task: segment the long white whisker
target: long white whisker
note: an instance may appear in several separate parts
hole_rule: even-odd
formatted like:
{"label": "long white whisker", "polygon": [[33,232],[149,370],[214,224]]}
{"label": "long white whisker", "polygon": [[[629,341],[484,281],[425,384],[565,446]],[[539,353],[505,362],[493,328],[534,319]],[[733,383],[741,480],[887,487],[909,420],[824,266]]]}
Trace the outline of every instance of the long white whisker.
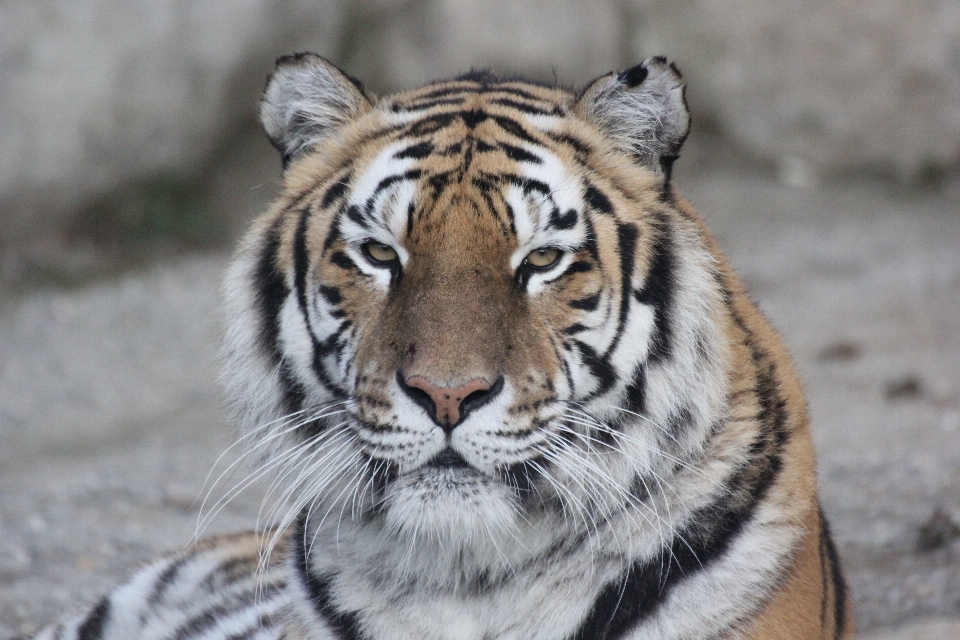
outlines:
{"label": "long white whisker", "polygon": [[[289,484],[284,499],[277,501],[277,511],[289,502],[289,496],[298,491],[301,496],[286,507],[286,515],[281,518],[276,529],[281,532],[287,529],[308,504],[315,505],[317,501],[322,499],[328,485],[338,479],[343,470],[347,468],[351,462],[352,457],[326,468],[326,473],[318,476],[304,487],[299,479],[296,483]],[[299,464],[307,466],[301,470],[300,478],[310,476],[326,464],[328,460],[338,455],[353,444],[352,439],[347,438],[334,449],[315,453]],[[347,429],[340,429],[336,435],[346,434]],[[271,551],[277,540],[272,539],[270,547]],[[324,453],[320,458],[316,459],[316,453]],[[278,534],[274,539],[280,539]]]}
{"label": "long white whisker", "polygon": [[[318,413],[293,423],[259,442],[240,456],[223,471],[209,488],[201,503],[200,514],[203,514],[211,494],[231,470],[235,471],[255,451],[275,439],[285,434],[295,430],[312,421],[319,420],[343,411],[324,412],[346,402],[338,402],[321,408]],[[293,416],[301,416],[309,410],[304,410],[294,412],[257,428],[253,432],[260,431],[278,423],[288,422]],[[212,467],[203,485],[206,486],[216,466],[226,453],[249,438],[250,433],[236,441],[222,453]],[[201,516],[198,521],[194,536],[197,540],[209,524],[212,519],[211,515],[205,518]]]}
{"label": "long white whisker", "polygon": [[[330,427],[317,438],[312,439],[296,448],[296,456],[291,456],[286,459],[290,462],[306,448],[314,449],[307,457],[298,459],[290,464],[286,470],[277,472],[262,500],[257,520],[258,524],[261,520],[264,507],[269,501],[275,489],[283,483],[286,487],[285,492],[287,493],[299,486],[307,470],[301,467],[312,465],[318,455],[326,453],[325,447],[329,440],[341,435],[348,430],[344,425],[349,425],[349,420]],[[300,475],[291,483],[285,483],[287,478],[299,468],[301,468]],[[268,512],[266,520],[271,521],[276,510],[272,506]],[[274,505],[278,508],[282,506],[283,502],[279,500]]]}
{"label": "long white whisker", "polygon": [[[278,455],[271,459],[269,463],[262,464],[240,481],[215,503],[206,517],[201,519],[198,525],[201,534],[223,508],[245,489],[269,473],[271,469],[284,464],[305,448],[313,446],[325,437],[326,432],[322,432],[297,446]],[[302,423],[307,424],[309,420]]]}

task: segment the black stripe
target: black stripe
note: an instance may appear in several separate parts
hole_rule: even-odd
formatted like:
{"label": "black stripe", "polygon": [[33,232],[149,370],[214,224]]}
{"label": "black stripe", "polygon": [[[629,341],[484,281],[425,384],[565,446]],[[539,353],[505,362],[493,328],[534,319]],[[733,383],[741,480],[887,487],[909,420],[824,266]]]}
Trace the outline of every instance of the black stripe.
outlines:
{"label": "black stripe", "polygon": [[365,229],[369,229],[370,223],[361,212],[360,207],[354,204],[346,208],[345,215],[346,217]]}
{"label": "black stripe", "polygon": [[563,111],[556,104],[549,109],[545,109],[523,102],[507,98],[497,98],[490,101],[498,105],[506,106],[531,115],[556,116],[563,116]]}
{"label": "black stripe", "polygon": [[630,308],[630,299],[632,291],[632,278],[638,232],[635,226],[631,224],[617,224],[617,230],[621,276],[621,296],[618,323],[615,334],[606,351],[607,355],[612,354],[618,345],[625,329],[626,323]]}
{"label": "black stripe", "polygon": [[322,208],[327,208],[335,201],[341,198],[346,191],[350,177],[349,175],[336,182],[328,188],[323,197],[321,203]]}
{"label": "black stripe", "polygon": [[848,596],[846,582],[843,574],[839,556],[835,543],[829,529],[828,523],[821,509],[820,514],[821,528],[830,567],[832,585],[834,593],[834,600],[833,604],[834,610],[835,639],[841,638],[846,629],[847,622],[846,617],[846,602]]}
{"label": "black stripe", "polygon": [[260,343],[268,359],[278,372],[279,381],[288,413],[301,409],[305,396],[305,390],[301,384],[294,379],[284,360],[279,343],[279,317],[282,307],[290,293],[283,274],[277,268],[275,262],[281,241],[282,226],[283,218],[274,223],[267,233],[267,241],[257,263],[257,268],[254,276],[256,304],[260,314]]}
{"label": "black stripe", "polygon": [[[485,142],[485,141],[473,138],[470,138],[469,141],[471,145],[475,148],[477,152],[489,152],[494,151],[498,148],[496,145]],[[451,151],[453,147],[459,147],[463,146],[458,143],[458,144],[450,146]]]}
{"label": "black stripe", "polygon": [[457,112],[448,112],[431,115],[416,121],[409,126],[404,134],[404,137],[419,137],[431,134],[448,126],[457,119]]}
{"label": "black stripe", "polygon": [[[309,259],[306,247],[306,234],[309,218],[308,212],[303,211],[299,219],[294,242],[294,268],[295,276],[294,280],[297,298],[301,313],[305,324],[309,327],[306,293],[306,279],[309,266]],[[349,207],[346,215],[350,216],[350,210],[356,207]]]}
{"label": "black stripe", "polygon": [[338,288],[321,285],[319,288],[319,292],[324,299],[329,305],[334,306],[339,305],[342,301],[342,295]]}
{"label": "black stripe", "polygon": [[585,191],[585,199],[590,207],[602,213],[612,215],[614,211],[611,203],[607,197],[598,189],[592,185],[588,184]]}
{"label": "black stripe", "polygon": [[488,114],[482,110],[475,110],[463,111],[459,113],[460,118],[469,129],[473,129],[488,118]]}
{"label": "black stripe", "polygon": [[416,159],[423,159],[432,153],[434,148],[432,144],[428,141],[424,141],[408,147],[396,153],[394,157],[398,159],[405,159],[409,158]]}
{"label": "black stripe", "polygon": [[517,146],[506,143],[499,143],[499,148],[511,159],[518,162],[525,162],[535,164],[542,164],[541,158]]}
{"label": "black stripe", "polygon": [[107,597],[103,597],[87,616],[78,628],[78,640],[98,640],[103,637],[105,628],[110,616],[110,602]]}
{"label": "black stripe", "polygon": [[548,184],[539,180],[513,174],[500,174],[500,179],[508,182],[523,189],[524,193],[537,192],[544,195],[551,195],[551,190]]}
{"label": "black stripe", "polygon": [[624,408],[628,411],[638,414],[642,414],[645,412],[646,390],[646,363],[639,363],[635,369],[631,380],[626,389]]}
{"label": "black stripe", "polygon": [[380,181],[372,194],[368,199],[366,205],[368,213],[370,211],[375,200],[383,190],[396,183],[405,180],[415,180],[424,174],[421,169],[411,169],[401,174],[397,174],[386,177]]}
{"label": "black stripe", "polygon": [[578,300],[572,300],[567,304],[572,308],[588,311],[595,311],[600,301],[600,293]]}
{"label": "black stripe", "polygon": [[167,590],[171,586],[180,570],[187,562],[193,560],[193,554],[189,554],[181,557],[170,563],[157,578],[150,595],[147,599],[148,608],[152,608],[159,604]]}
{"label": "black stripe", "polygon": [[359,270],[359,268],[353,260],[343,251],[337,251],[331,255],[330,259],[332,263],[344,269],[351,270]]}
{"label": "black stripe", "polygon": [[654,332],[649,361],[655,363],[665,360],[670,356],[672,339],[671,310],[673,299],[675,260],[669,223],[664,218],[661,222],[658,236],[652,248],[653,254],[649,270],[642,289],[636,292],[635,297],[638,302],[652,307],[654,312]]}
{"label": "black stripe", "polygon": [[437,106],[450,105],[459,105],[463,103],[464,97],[456,98],[445,98],[430,100],[425,100],[419,99],[416,101],[406,105],[398,103],[392,105],[391,110],[398,113],[403,112],[423,111]]}
{"label": "black stripe", "polygon": [[307,557],[308,551],[307,547],[311,539],[306,534],[307,509],[300,515],[293,539],[296,551],[295,566],[299,578],[316,612],[326,621],[337,640],[361,640],[364,636],[361,631],[357,612],[346,612],[339,610],[334,602],[331,590],[332,576],[317,577],[310,570]]}
{"label": "black stripe", "polygon": [[592,258],[598,263],[600,263],[599,249],[597,242],[597,234],[592,219],[590,215],[584,215],[583,218],[586,228],[586,243],[585,247],[589,252]]}
{"label": "black stripe", "polygon": [[[638,624],[653,614],[679,583],[706,568],[725,553],[734,539],[752,517],[757,504],[762,498],[769,484],[766,477],[755,486],[747,504],[740,506],[713,505],[694,512],[689,519],[693,523],[676,535],[669,551],[662,551],[652,559],[635,563],[618,579],[607,584],[596,599],[591,610],[572,637],[576,640],[612,640],[623,637]],[[766,475],[775,475],[779,468],[769,465]]]}
{"label": "black stripe", "polygon": [[567,345],[562,345],[555,339],[551,339],[551,341],[554,351],[555,358],[560,362],[571,396],[576,396],[576,389],[570,365],[564,352],[564,347]]}
{"label": "black stripe", "polygon": [[564,273],[566,275],[589,272],[594,269],[594,265],[592,262],[585,260],[579,260],[570,264]]}
{"label": "black stripe", "polygon": [[493,115],[492,118],[503,130],[524,141],[542,147],[542,143],[531,135],[521,124],[507,117]]}
{"label": "black stripe", "polygon": [[345,215],[345,209],[342,207],[339,213],[331,225],[323,244],[322,255],[325,255],[336,241],[340,238],[340,221],[342,216]]}
{"label": "black stripe", "polygon": [[566,134],[548,133],[547,135],[552,139],[560,143],[565,144],[573,148],[576,153],[584,156],[589,154],[592,150],[585,142],[571,135]]}
{"label": "black stripe", "polygon": [[408,205],[407,212],[406,231],[406,235],[408,239],[412,236],[414,221],[415,205],[412,199]]}
{"label": "black stripe", "polygon": [[515,86],[511,86],[501,84],[491,87],[482,89],[480,93],[490,93],[499,92],[511,94],[527,100],[538,102],[545,102],[549,103],[549,101],[541,97]]}
{"label": "black stripe", "polygon": [[476,91],[469,80],[462,80],[421,94],[416,97],[414,102],[423,101],[459,93],[472,93]]}
{"label": "black stripe", "polygon": [[566,230],[573,228],[576,224],[578,220],[578,212],[574,209],[568,209],[565,213],[561,213],[558,208],[554,208],[551,212],[550,217],[550,224],[557,229]]}
{"label": "black stripe", "polygon": [[252,556],[237,556],[221,562],[210,571],[199,585],[200,589],[211,593],[222,592],[239,582],[247,582],[250,576],[254,575],[259,565],[259,557],[251,555]]}
{"label": "black stripe", "polygon": [[508,202],[504,201],[504,209],[506,213],[508,220],[510,231],[512,235],[516,236],[517,233],[515,219],[515,213],[512,207]]}
{"label": "black stripe", "polygon": [[590,346],[578,340],[574,339],[572,342],[579,352],[583,363],[589,368],[591,373],[598,381],[597,388],[592,391],[586,398],[582,398],[581,401],[589,400],[601,395],[610,389],[615,383],[617,378],[615,370],[607,358],[600,355]]}
{"label": "black stripe", "polygon": [[450,183],[450,182],[458,178],[458,173],[454,171],[448,171],[433,175],[427,180],[431,191],[430,198],[434,200],[438,199],[441,193]]}
{"label": "black stripe", "polygon": [[278,346],[277,337],[279,333],[278,318],[280,309],[290,292],[283,276],[276,268],[275,261],[281,240],[282,220],[278,219],[267,233],[267,240],[258,260],[257,267],[254,277],[257,303],[261,318],[260,336],[261,344],[274,366],[279,363],[281,356]]}

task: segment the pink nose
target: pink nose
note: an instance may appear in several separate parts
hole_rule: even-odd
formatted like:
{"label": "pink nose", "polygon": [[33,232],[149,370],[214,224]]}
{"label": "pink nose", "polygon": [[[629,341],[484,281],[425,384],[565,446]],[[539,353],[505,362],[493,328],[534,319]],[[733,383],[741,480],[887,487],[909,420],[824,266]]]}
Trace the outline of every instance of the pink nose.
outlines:
{"label": "pink nose", "polygon": [[433,402],[436,412],[436,419],[438,423],[447,427],[451,427],[457,424],[461,418],[461,409],[464,399],[476,392],[488,391],[492,386],[483,379],[474,379],[459,387],[441,387],[434,384],[422,376],[411,376],[406,381],[407,385],[419,389],[427,394]]}

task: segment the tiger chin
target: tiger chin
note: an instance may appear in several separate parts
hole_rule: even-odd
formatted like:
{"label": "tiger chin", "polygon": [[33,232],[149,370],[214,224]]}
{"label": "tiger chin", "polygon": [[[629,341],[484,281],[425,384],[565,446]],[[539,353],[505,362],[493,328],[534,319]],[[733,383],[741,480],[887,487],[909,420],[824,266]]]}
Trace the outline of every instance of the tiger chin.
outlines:
{"label": "tiger chin", "polygon": [[41,638],[532,639],[849,638],[854,621],[839,562],[818,499],[808,416],[797,375],[778,337],[756,309],[702,222],[671,184],[671,170],[690,128],[680,72],[660,57],[573,91],[479,72],[381,98],[316,54],[282,57],[266,85],[261,122],[283,161],[283,193],[247,234],[226,276],[225,380],[252,451],[284,490],[273,532],[216,538],[146,568],[78,619],[46,630]]}

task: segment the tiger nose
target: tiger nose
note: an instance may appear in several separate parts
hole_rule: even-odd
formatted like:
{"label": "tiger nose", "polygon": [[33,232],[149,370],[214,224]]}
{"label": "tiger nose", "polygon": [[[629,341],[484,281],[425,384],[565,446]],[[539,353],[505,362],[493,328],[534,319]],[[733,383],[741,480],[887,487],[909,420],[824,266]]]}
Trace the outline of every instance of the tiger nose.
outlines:
{"label": "tiger nose", "polygon": [[401,385],[414,400],[421,404],[440,426],[448,433],[462,420],[468,410],[476,407],[492,398],[502,388],[502,378],[492,385],[482,378],[474,379],[459,387],[445,387],[437,385],[419,374],[407,378]]}

